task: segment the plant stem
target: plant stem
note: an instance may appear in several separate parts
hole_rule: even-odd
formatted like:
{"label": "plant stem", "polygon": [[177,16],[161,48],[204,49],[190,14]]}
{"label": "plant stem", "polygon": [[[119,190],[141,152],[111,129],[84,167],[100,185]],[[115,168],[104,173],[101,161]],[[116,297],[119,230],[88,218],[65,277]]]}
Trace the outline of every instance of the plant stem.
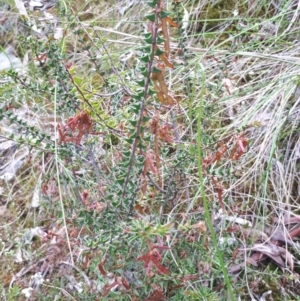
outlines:
{"label": "plant stem", "polygon": [[[157,37],[158,26],[157,22],[158,18],[158,10],[157,8],[156,11],[156,20],[155,27],[153,31],[152,41],[152,45],[150,59],[148,63],[147,70],[147,76],[145,81],[144,94],[141,100],[140,106],[139,115],[136,127],[136,135],[133,143],[131,152],[130,156],[129,165],[127,170],[126,177],[123,188],[121,196],[121,208],[122,210],[123,202],[123,198],[125,197],[126,193],[126,189],[130,178],[130,174],[132,169],[135,155],[139,138],[141,130],[142,122],[143,118],[143,114],[145,107],[145,102],[148,95],[148,93],[151,77],[153,62],[155,54],[155,49]],[[158,4],[157,7],[158,8]]]}

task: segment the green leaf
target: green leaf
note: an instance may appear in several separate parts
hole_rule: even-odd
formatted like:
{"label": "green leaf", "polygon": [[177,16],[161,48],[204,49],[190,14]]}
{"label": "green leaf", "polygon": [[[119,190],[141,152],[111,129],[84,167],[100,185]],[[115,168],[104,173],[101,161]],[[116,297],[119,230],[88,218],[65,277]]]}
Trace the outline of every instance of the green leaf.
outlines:
{"label": "green leaf", "polygon": [[171,12],[166,11],[162,11],[159,16],[160,18],[164,18],[171,14]]}
{"label": "green leaf", "polygon": [[165,53],[166,52],[160,49],[158,47],[156,51],[155,50],[155,55],[159,56]]}
{"label": "green leaf", "polygon": [[143,46],[138,49],[139,50],[142,52],[145,52],[149,54],[151,53],[151,46],[147,45],[145,46]]}
{"label": "green leaf", "polygon": [[134,139],[132,138],[124,138],[124,142],[125,141],[130,144],[132,144]]}
{"label": "green leaf", "polygon": [[144,96],[144,90],[142,90],[133,95],[133,98],[140,101]]}
{"label": "green leaf", "polygon": [[160,44],[165,42],[165,39],[160,36],[158,36],[157,39],[157,43]]}
{"label": "green leaf", "polygon": [[92,99],[93,95],[91,94],[85,94],[84,97],[85,95],[85,99],[89,100]]}
{"label": "green leaf", "polygon": [[136,82],[139,86],[144,87],[145,85],[145,79],[141,79],[143,80],[137,80]]}
{"label": "green leaf", "polygon": [[143,116],[142,122],[143,120],[143,122],[147,122],[153,118],[150,116]]}
{"label": "green leaf", "polygon": [[153,38],[151,33],[145,33],[144,35],[144,39],[146,43],[151,44],[153,43]]}
{"label": "green leaf", "polygon": [[134,104],[130,106],[130,108],[133,113],[138,114],[140,109],[140,104]]}
{"label": "green leaf", "polygon": [[148,95],[155,95],[157,92],[153,89],[149,89],[148,91]]}
{"label": "green leaf", "polygon": [[150,59],[149,55],[145,55],[140,58],[141,60],[142,61],[146,63],[147,63],[151,60]]}
{"label": "green leaf", "polygon": [[141,70],[140,71],[142,75],[146,77],[148,75],[148,71],[147,68],[143,67],[139,69]]}
{"label": "green leaf", "polygon": [[148,134],[143,137],[144,141],[149,142],[151,141],[151,135]]}
{"label": "green leaf", "polygon": [[121,185],[123,185],[125,182],[125,177],[120,177],[122,178],[117,178],[116,181]]}
{"label": "green leaf", "polygon": [[153,74],[154,73],[158,73],[162,72],[162,70],[154,66],[152,69]]}
{"label": "green leaf", "polygon": [[106,199],[111,200],[113,199],[114,195],[112,194],[108,194],[110,195],[106,195]]}
{"label": "green leaf", "polygon": [[120,164],[120,166],[124,167],[122,168],[127,168],[129,165],[130,164],[129,160],[127,161]]}
{"label": "green leaf", "polygon": [[122,153],[124,157],[125,157],[129,158],[131,153],[131,152],[132,151],[128,150],[126,151],[125,151]]}
{"label": "green leaf", "polygon": [[[145,151],[147,150],[147,146],[142,143],[138,143],[137,147]],[[142,162],[142,164],[143,164],[143,163]]]}
{"label": "green leaf", "polygon": [[156,19],[154,12],[153,14],[150,14],[146,15],[146,18],[151,21],[154,22],[155,22],[155,18]]}
{"label": "green leaf", "polygon": [[69,73],[72,75],[74,75],[76,70],[75,69],[77,68],[73,67],[69,69]]}
{"label": "green leaf", "polygon": [[[117,190],[116,193],[119,197],[120,196],[122,195],[122,190]],[[118,205],[118,201],[114,200],[112,202],[113,205],[117,206]]]}
{"label": "green leaf", "polygon": [[129,128],[128,132],[129,130],[129,138],[134,138],[135,136],[135,128]]}
{"label": "green leaf", "polygon": [[158,0],[153,0],[146,3],[150,6],[150,7],[155,8],[156,4],[157,6]]}
{"label": "green leaf", "polygon": [[79,86],[80,86],[83,80],[84,79],[76,76],[74,76],[73,79],[76,85]]}
{"label": "green leaf", "polygon": [[137,121],[135,120],[128,120],[131,125],[135,127],[137,123]]}

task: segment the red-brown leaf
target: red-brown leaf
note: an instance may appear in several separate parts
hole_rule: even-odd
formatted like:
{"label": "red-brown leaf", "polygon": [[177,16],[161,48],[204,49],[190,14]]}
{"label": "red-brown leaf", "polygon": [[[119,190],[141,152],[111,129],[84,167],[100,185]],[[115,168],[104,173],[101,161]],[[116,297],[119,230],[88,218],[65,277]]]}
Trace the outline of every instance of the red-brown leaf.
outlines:
{"label": "red-brown leaf", "polygon": [[100,272],[103,276],[106,276],[107,274],[101,262],[100,264],[99,262],[98,267],[98,268]]}
{"label": "red-brown leaf", "polygon": [[142,301],[159,301],[166,300],[166,298],[164,294],[160,290],[156,290],[153,292],[145,299]]}
{"label": "red-brown leaf", "polygon": [[179,27],[179,25],[169,17],[165,17],[166,20],[169,25],[177,28]]}

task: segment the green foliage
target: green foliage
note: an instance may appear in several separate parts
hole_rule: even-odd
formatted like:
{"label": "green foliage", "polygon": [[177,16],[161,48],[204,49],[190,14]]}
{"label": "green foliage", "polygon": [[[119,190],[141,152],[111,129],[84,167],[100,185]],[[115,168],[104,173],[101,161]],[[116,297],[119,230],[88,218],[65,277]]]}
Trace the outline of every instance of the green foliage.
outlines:
{"label": "green foliage", "polygon": [[10,301],[17,300],[15,299],[19,298],[20,294],[20,288],[17,286],[15,285],[11,287],[7,295],[7,300]]}
{"label": "green foliage", "polygon": [[[274,300],[281,300],[283,293],[274,289],[279,282],[293,284],[297,280],[287,270],[299,272],[293,265],[293,255],[299,259],[290,240],[284,245],[272,231],[273,224],[294,239],[292,231],[282,221],[287,217],[281,212],[291,210],[290,216],[297,217],[298,183],[298,116],[299,100],[297,46],[291,39],[298,35],[288,3],[281,3],[277,13],[272,4],[263,2],[253,9],[238,1],[174,1],[168,5],[164,1],[156,0],[123,8],[121,3],[110,3],[106,11],[100,12],[105,3],[59,2],[53,12],[59,16],[63,36],[56,40],[53,23],[36,19],[37,26],[42,26],[43,34],[37,35],[32,26],[28,35],[20,34],[18,40],[20,51],[28,63],[25,71],[11,70],[1,72],[0,99],[1,142],[9,140],[15,148],[31,150],[25,166],[8,182],[0,173],[0,205],[13,212],[14,217],[7,217],[17,242],[11,247],[9,236],[1,241],[1,249],[9,250],[9,259],[22,258],[22,265],[32,264],[35,268],[16,279],[10,290],[3,286],[7,300],[20,298],[22,286],[32,286],[36,270],[51,280],[41,284],[33,298],[67,298],[79,300],[161,300],[234,300],[256,296],[258,300],[267,290],[272,290]],[[20,224],[20,228],[39,229],[41,234],[25,242],[13,225]],[[10,271],[6,285],[19,270],[17,264]],[[262,244],[269,252],[255,251]],[[126,24],[136,31],[122,31]],[[268,263],[275,261],[285,272]],[[4,169],[10,165],[0,158]],[[263,279],[265,283],[257,284],[257,279]],[[276,249],[276,256],[268,256]]]}

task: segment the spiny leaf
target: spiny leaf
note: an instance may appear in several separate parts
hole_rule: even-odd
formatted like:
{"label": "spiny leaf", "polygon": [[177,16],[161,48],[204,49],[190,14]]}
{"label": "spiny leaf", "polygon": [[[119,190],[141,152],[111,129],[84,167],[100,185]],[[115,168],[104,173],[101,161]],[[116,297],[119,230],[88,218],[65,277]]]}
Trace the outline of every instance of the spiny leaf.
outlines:
{"label": "spiny leaf", "polygon": [[144,39],[146,43],[151,44],[153,43],[153,38],[151,33],[145,33],[144,35]]}
{"label": "spiny leaf", "polygon": [[150,6],[150,7],[155,8],[156,4],[157,6],[158,0],[153,0],[146,3]]}
{"label": "spiny leaf", "polygon": [[156,46],[155,49],[156,47],[155,51],[155,55],[159,56],[164,54],[166,52],[160,49]]}
{"label": "spiny leaf", "polygon": [[157,39],[157,43],[160,44],[165,42],[165,39],[160,36],[158,36]]}
{"label": "spiny leaf", "polygon": [[156,20],[155,15],[154,13],[152,14],[150,14],[146,15],[146,18],[151,21],[154,22],[155,22],[155,18]]}
{"label": "spiny leaf", "polygon": [[161,12],[159,17],[161,18],[165,18],[171,14],[172,13],[167,11],[163,11]]}
{"label": "spiny leaf", "polygon": [[149,55],[145,55],[140,58],[141,60],[142,61],[146,63],[147,63],[151,60],[150,59]]}

